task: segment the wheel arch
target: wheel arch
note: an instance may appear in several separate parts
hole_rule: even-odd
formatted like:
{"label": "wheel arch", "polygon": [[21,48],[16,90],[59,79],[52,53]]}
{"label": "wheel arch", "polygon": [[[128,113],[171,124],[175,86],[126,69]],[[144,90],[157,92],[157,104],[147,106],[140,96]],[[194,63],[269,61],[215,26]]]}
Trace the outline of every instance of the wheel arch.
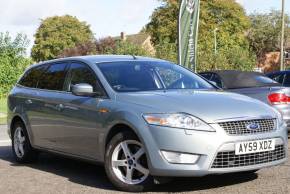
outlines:
{"label": "wheel arch", "polygon": [[12,131],[16,122],[18,121],[23,123],[24,126],[28,135],[28,137],[30,141],[30,143],[32,143],[31,140],[32,140],[31,135],[31,133],[29,129],[29,126],[28,126],[26,121],[21,115],[17,114],[13,116],[10,123],[10,126],[8,126],[8,131],[9,131],[8,133],[11,139],[12,135]]}
{"label": "wheel arch", "polygon": [[123,123],[118,123],[114,125],[110,128],[110,129],[107,135],[106,134],[105,145],[105,150],[110,140],[117,134],[121,132],[129,131],[135,134],[138,139],[140,140],[139,136],[138,135],[135,131],[130,125]]}

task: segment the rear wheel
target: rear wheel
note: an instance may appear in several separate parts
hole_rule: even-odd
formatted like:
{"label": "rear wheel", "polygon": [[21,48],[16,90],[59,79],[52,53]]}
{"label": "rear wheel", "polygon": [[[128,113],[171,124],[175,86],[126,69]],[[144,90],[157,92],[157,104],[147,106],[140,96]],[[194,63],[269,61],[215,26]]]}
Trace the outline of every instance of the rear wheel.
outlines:
{"label": "rear wheel", "polygon": [[114,185],[119,189],[124,191],[135,192],[140,192],[149,189],[153,184],[153,179],[149,172],[145,150],[143,145],[133,133],[129,132],[122,132],[113,137],[109,143],[107,147],[105,159],[105,166],[106,172],[109,178]]}
{"label": "rear wheel", "polygon": [[15,123],[12,130],[12,149],[14,157],[15,158],[17,162],[23,163],[30,162],[34,161],[37,157],[37,153],[31,146],[26,129],[23,123],[18,121],[18,122]]}

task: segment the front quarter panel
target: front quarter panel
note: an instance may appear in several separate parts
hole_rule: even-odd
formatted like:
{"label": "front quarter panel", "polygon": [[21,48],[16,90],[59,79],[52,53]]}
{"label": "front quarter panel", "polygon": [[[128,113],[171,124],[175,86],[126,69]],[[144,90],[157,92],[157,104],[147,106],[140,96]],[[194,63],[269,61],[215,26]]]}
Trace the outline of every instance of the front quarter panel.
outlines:
{"label": "front quarter panel", "polygon": [[106,146],[106,140],[108,136],[111,129],[115,126],[119,124],[127,125],[129,127],[134,131],[139,138],[143,145],[145,145],[145,150],[147,150],[147,145],[149,144],[148,139],[152,139],[150,131],[147,124],[142,116],[143,112],[149,112],[155,109],[148,108],[133,104],[129,103],[120,102],[114,101],[106,102],[104,101],[100,107],[106,107],[111,111],[108,113],[103,113],[102,120],[103,118],[103,130],[99,137],[100,149],[101,156],[103,156],[100,161],[104,161],[104,158]]}

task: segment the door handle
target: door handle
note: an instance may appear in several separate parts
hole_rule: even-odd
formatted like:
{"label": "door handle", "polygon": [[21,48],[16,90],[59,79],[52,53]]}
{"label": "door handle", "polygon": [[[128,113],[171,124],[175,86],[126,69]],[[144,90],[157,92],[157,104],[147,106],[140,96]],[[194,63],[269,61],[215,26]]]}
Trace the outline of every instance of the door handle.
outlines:
{"label": "door handle", "polygon": [[28,99],[24,101],[26,102],[24,103],[28,104],[32,104],[32,100],[30,99]]}
{"label": "door handle", "polygon": [[62,104],[58,104],[57,106],[56,104],[56,108],[58,111],[62,111],[64,109],[64,105]]}

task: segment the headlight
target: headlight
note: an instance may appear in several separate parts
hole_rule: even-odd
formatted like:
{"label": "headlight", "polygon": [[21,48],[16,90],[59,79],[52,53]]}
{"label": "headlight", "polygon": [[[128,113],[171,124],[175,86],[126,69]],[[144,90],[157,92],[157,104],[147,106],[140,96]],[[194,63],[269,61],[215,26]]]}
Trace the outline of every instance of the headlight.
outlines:
{"label": "headlight", "polygon": [[195,117],[188,114],[182,113],[178,113],[174,114],[144,114],[143,116],[146,122],[151,125],[165,126],[169,127],[187,129],[192,130],[209,131],[214,132],[215,130],[210,126],[206,123],[198,118]]}
{"label": "headlight", "polygon": [[277,116],[277,126],[278,128],[286,123],[285,122],[283,119],[283,115],[276,109],[272,107],[272,108],[276,114]]}
{"label": "headlight", "polygon": [[283,119],[283,115],[278,111],[276,111],[277,115],[277,121],[278,127],[279,127],[285,124],[285,121]]}

